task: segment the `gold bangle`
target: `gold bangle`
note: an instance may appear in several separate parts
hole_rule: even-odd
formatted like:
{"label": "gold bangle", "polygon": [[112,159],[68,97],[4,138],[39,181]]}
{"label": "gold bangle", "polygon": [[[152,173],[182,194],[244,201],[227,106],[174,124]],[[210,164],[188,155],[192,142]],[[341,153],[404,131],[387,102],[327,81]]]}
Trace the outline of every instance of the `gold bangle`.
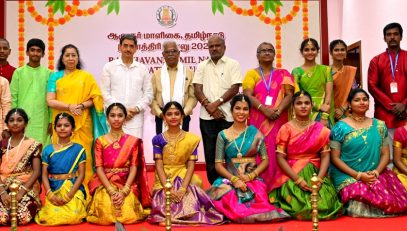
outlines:
{"label": "gold bangle", "polygon": [[126,197],[130,192],[131,190],[130,191],[130,186],[126,184],[122,189],[121,191],[123,192]]}
{"label": "gold bangle", "polygon": [[297,177],[299,178],[293,183],[297,185],[298,185],[304,180],[303,177],[299,176],[301,177]]}
{"label": "gold bangle", "polygon": [[321,177],[317,177],[318,181],[322,184],[324,181]]}
{"label": "gold bangle", "polygon": [[261,110],[260,109],[262,106],[262,104],[259,104],[257,108],[257,110]]}
{"label": "gold bangle", "polygon": [[68,194],[66,194],[63,196],[63,200],[67,203],[73,198],[71,197],[69,197]]}
{"label": "gold bangle", "polygon": [[239,180],[239,177],[235,176],[232,176],[230,179],[231,183],[234,183]]}
{"label": "gold bangle", "polygon": [[49,192],[48,195],[45,196],[48,198],[49,201],[54,195],[54,193],[53,192]]}
{"label": "gold bangle", "polygon": [[362,172],[358,172],[356,178],[355,178],[358,182],[361,178]]}
{"label": "gold bangle", "polygon": [[111,195],[115,193],[115,191],[113,187],[112,186],[108,186],[110,187],[106,187],[108,188],[106,189],[109,195]]}
{"label": "gold bangle", "polygon": [[257,172],[257,169],[256,168],[253,172],[253,175],[254,173],[257,178],[259,175]]}
{"label": "gold bangle", "polygon": [[187,191],[188,190],[184,187],[182,186],[180,187],[179,187],[178,191],[186,193]]}

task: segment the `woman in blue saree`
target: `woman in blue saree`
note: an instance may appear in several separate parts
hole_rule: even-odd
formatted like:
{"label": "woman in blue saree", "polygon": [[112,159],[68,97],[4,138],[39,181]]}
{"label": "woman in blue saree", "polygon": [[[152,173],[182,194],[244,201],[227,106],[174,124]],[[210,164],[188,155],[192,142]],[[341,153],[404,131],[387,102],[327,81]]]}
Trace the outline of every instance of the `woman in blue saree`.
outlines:
{"label": "woman in blue saree", "polygon": [[48,145],[44,150],[42,156],[42,162],[43,166],[42,173],[42,178],[46,195],[45,204],[36,216],[35,220],[38,224],[50,226],[79,224],[86,216],[86,209],[85,190],[83,184],[85,173],[85,168],[86,156],[85,149],[79,144],[70,142],[70,138],[75,127],[75,122],[73,117],[66,113],[59,113],[55,119],[55,128],[58,138],[58,143]]}
{"label": "woman in blue saree", "polygon": [[387,130],[384,122],[373,118],[368,118],[365,114],[369,107],[369,95],[362,89],[353,89],[349,95],[348,100],[351,109],[351,113],[348,117],[341,120],[333,127],[331,135],[331,160],[333,164],[331,167],[330,172],[334,184],[344,205],[347,214],[354,217],[381,217],[392,216],[403,213],[407,211],[407,192],[397,177],[391,170],[386,167],[389,162],[389,144]]}
{"label": "woman in blue saree", "polygon": [[[275,207],[269,203],[265,184],[259,176],[268,166],[268,157],[264,142],[264,136],[253,126],[247,126],[246,121],[249,116],[250,104],[249,98],[246,95],[240,94],[232,98],[231,105],[234,122],[231,127],[220,132],[217,139],[215,163],[215,167],[220,176],[208,191],[209,196],[213,199],[213,202],[217,210],[221,212],[232,221],[240,223],[248,223],[276,221],[291,217],[281,209]],[[259,165],[256,164],[256,158],[259,154],[261,161]],[[223,165],[226,161],[226,166]]]}

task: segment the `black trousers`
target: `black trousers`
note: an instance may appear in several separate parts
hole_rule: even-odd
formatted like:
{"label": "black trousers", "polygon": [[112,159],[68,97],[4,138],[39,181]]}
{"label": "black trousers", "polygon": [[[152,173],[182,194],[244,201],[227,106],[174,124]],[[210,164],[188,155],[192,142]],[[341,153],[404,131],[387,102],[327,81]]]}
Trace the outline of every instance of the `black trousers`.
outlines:
{"label": "black trousers", "polygon": [[203,141],[206,166],[207,175],[208,181],[212,184],[219,176],[215,169],[216,144],[218,133],[225,129],[229,128],[234,122],[229,122],[225,120],[208,120],[200,119],[200,128]]}
{"label": "black trousers", "polygon": [[[160,134],[162,133],[162,129],[163,119],[160,119],[162,118],[156,116],[155,118],[156,126],[156,134]],[[189,124],[191,119],[190,116],[185,116],[187,117],[184,117],[183,121],[182,128],[184,131],[189,131]]]}

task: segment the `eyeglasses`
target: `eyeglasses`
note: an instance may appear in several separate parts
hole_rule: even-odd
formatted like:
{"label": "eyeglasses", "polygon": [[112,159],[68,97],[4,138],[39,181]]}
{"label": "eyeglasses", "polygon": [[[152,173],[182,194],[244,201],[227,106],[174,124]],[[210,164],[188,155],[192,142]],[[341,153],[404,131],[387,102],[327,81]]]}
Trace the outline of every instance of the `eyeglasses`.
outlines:
{"label": "eyeglasses", "polygon": [[275,53],[275,50],[274,49],[263,49],[259,51],[256,53],[261,54],[268,54],[266,53],[271,54]]}
{"label": "eyeglasses", "polygon": [[165,54],[178,54],[179,52],[179,50],[166,50],[162,52]]}

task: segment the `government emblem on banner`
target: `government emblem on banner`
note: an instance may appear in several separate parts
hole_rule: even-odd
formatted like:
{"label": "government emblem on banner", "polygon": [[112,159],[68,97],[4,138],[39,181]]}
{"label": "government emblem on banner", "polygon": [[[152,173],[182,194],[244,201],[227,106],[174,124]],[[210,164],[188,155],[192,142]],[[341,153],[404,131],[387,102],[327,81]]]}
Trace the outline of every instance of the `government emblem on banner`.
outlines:
{"label": "government emblem on banner", "polygon": [[156,18],[158,22],[160,25],[165,27],[170,28],[176,25],[178,15],[177,14],[175,10],[171,6],[165,5],[159,8],[156,13]]}

